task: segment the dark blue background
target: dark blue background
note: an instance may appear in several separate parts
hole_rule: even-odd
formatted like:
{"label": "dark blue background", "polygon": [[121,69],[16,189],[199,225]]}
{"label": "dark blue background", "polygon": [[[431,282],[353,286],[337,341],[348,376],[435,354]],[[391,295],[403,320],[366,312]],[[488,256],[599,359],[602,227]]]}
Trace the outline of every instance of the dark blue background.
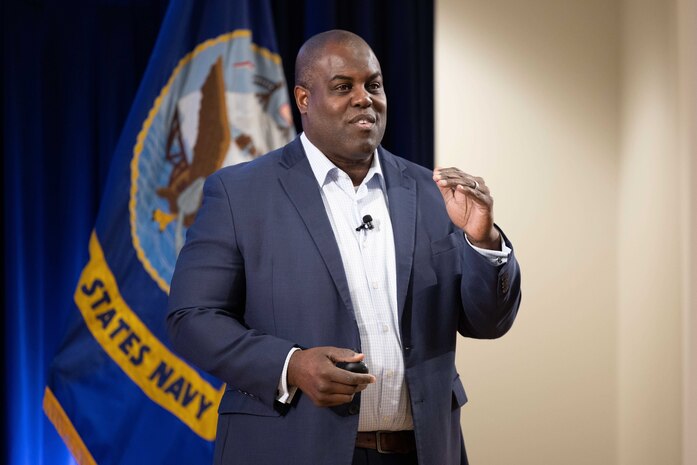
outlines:
{"label": "dark blue background", "polygon": [[[3,222],[5,289],[4,348],[5,400],[8,464],[72,464],[72,459],[51,424],[44,418],[41,405],[48,367],[63,338],[70,313],[75,311],[72,297],[78,276],[88,257],[87,249],[114,150],[149,58],[168,4],[166,0],[7,1],[3,2]],[[290,86],[295,53],[306,37],[334,27],[355,31],[370,43],[381,62],[388,96],[388,126],[383,144],[392,151],[430,168],[433,164],[433,1],[409,1],[273,0],[272,7],[278,44]]]}

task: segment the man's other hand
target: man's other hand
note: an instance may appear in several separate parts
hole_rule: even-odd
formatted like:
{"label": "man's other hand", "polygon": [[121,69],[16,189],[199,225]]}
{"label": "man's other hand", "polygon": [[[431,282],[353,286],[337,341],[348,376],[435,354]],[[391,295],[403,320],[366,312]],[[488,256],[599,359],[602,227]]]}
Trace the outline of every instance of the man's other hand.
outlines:
{"label": "man's other hand", "polygon": [[356,353],[349,349],[327,346],[296,351],[292,355],[288,366],[287,379],[289,385],[296,386],[312,400],[315,405],[322,407],[331,407],[351,402],[355,394],[365,389],[367,385],[375,382],[376,378],[371,374],[363,374],[355,373],[336,367],[335,362],[357,362],[363,360],[364,355]]}

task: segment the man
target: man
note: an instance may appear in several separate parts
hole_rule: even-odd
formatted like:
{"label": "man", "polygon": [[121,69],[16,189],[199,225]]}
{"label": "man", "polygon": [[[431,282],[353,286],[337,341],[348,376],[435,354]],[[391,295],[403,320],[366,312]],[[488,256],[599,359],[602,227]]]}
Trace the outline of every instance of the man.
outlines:
{"label": "man", "polygon": [[[387,102],[379,62],[363,39],[347,31],[329,31],[310,38],[302,47],[296,61],[295,101],[301,113],[304,133],[288,145],[247,164],[225,168],[208,177],[203,204],[181,252],[171,286],[168,329],[175,348],[190,361],[228,383],[220,405],[215,464],[352,464],[382,463],[436,465],[467,463],[458,415],[467,398],[454,365],[456,332],[471,338],[496,338],[511,327],[520,301],[519,270],[508,241],[493,224],[493,202],[485,182],[453,168],[430,171],[394,156],[379,146],[385,130]],[[336,366],[336,362],[362,362],[369,366],[370,374],[356,373]]]}

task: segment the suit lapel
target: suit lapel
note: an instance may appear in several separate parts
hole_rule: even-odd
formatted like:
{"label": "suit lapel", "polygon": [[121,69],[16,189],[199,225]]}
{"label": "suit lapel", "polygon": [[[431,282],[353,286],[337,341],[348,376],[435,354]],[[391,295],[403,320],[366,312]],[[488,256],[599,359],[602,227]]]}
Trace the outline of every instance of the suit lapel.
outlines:
{"label": "suit lapel", "polygon": [[398,314],[401,321],[404,308],[412,268],[415,243],[416,215],[416,185],[415,180],[407,175],[404,171],[406,167],[390,153],[380,147],[379,149],[380,159],[386,185],[395,246]]}
{"label": "suit lapel", "polygon": [[324,261],[345,306],[353,317],[354,313],[350,293],[339,249],[324,206],[316,179],[313,174],[309,163],[304,153],[300,139],[296,139],[285,147],[280,164],[285,168],[278,177],[282,186],[304,222]]}

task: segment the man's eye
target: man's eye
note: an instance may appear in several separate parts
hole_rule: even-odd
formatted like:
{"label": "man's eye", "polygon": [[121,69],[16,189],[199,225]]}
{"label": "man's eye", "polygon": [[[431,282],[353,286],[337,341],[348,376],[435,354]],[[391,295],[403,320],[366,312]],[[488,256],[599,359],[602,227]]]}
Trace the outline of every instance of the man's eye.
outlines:
{"label": "man's eye", "polygon": [[381,83],[377,82],[373,82],[368,85],[368,90],[372,92],[378,91],[382,88]]}
{"label": "man's eye", "polygon": [[336,86],[335,90],[344,92],[345,91],[349,91],[351,88],[349,84],[341,84],[337,86]]}

